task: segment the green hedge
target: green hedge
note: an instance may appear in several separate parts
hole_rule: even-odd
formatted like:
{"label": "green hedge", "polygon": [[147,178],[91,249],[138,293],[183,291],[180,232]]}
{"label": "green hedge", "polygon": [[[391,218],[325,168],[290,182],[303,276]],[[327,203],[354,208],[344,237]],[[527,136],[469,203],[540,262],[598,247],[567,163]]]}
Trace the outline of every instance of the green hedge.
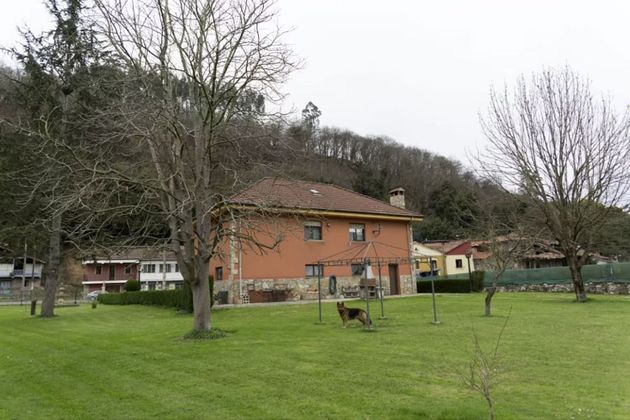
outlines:
{"label": "green hedge", "polygon": [[103,304],[122,305],[138,304],[143,305],[152,305],[168,307],[174,307],[184,309],[183,305],[184,301],[184,294],[183,289],[179,289],[175,290],[147,291],[142,291],[102,294],[98,295],[98,301]]}
{"label": "green hedge", "polygon": [[141,286],[140,281],[136,280],[127,280],[124,287],[127,292],[139,291],[141,290]]}
{"label": "green hedge", "polygon": [[[192,292],[187,282],[184,282],[184,286],[182,289],[170,290],[148,291],[138,291],[118,293],[100,294],[97,298],[100,303],[116,305],[127,305],[134,304],[173,307],[189,312],[193,312]],[[210,302],[212,307],[214,303],[213,294],[214,279],[209,275]]]}
{"label": "green hedge", "polygon": [[[470,293],[470,281],[467,279],[455,279],[449,280],[439,279],[434,281],[435,291],[437,293]],[[482,271],[476,271],[471,274],[472,284],[472,288],[474,292],[478,292],[483,291],[485,273]],[[417,286],[417,293],[431,293],[431,281],[423,279],[416,282]]]}

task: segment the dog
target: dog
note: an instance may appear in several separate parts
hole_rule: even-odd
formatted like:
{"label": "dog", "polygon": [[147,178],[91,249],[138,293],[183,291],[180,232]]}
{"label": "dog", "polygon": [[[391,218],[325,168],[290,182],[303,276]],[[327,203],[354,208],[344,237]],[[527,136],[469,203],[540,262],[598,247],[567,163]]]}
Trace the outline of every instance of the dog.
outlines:
{"label": "dog", "polygon": [[367,325],[371,326],[372,322],[368,316],[367,312],[365,310],[357,308],[346,308],[344,302],[337,302],[337,309],[342,320],[343,328],[346,328],[348,320],[358,319],[363,325]]}

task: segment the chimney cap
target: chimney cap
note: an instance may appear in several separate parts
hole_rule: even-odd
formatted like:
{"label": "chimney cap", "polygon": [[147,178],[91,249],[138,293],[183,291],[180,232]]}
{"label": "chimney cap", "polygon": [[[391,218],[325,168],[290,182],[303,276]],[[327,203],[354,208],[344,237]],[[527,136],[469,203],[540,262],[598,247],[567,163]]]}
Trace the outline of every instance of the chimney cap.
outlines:
{"label": "chimney cap", "polygon": [[395,187],[389,191],[389,194],[392,195],[395,193],[399,193],[399,192],[404,194],[405,191],[404,188],[400,187]]}

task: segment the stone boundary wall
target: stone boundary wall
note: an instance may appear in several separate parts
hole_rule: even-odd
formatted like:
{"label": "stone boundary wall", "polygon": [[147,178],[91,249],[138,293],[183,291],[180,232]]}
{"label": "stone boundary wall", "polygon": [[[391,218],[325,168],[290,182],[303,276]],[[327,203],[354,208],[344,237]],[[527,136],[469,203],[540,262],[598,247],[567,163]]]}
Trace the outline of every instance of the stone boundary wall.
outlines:
{"label": "stone boundary wall", "polygon": [[[573,284],[536,284],[534,285],[505,285],[496,287],[498,292],[547,292],[570,293],[574,293]],[[615,283],[610,282],[606,283],[585,283],[585,289],[586,293],[595,294],[626,295],[630,294],[630,284],[626,283]]]}
{"label": "stone boundary wall", "polygon": [[[288,300],[315,300],[318,298],[316,277],[302,278],[264,279],[243,279],[242,282],[244,294],[249,290],[263,291],[261,290],[289,290]],[[341,298],[343,295],[342,291],[344,287],[350,287],[359,285],[359,276],[337,277],[337,293],[334,295],[329,294],[329,276],[321,278],[322,299],[326,299]],[[239,295],[239,280],[223,280],[214,282],[214,293],[221,291],[228,291],[228,301],[231,303],[241,303]],[[400,275],[400,287],[402,295],[416,294],[416,283],[412,276],[408,275]],[[385,295],[390,295],[389,276],[382,276],[382,283]],[[378,287],[378,277],[376,280]]]}

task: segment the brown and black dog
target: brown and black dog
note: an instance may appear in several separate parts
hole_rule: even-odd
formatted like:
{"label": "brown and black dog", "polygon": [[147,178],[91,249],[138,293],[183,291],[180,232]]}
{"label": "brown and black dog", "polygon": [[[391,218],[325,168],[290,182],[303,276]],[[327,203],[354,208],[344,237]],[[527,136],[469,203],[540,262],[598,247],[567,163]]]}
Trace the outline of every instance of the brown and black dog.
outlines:
{"label": "brown and black dog", "polygon": [[366,311],[362,309],[356,308],[346,308],[344,302],[337,302],[337,309],[342,320],[344,329],[346,327],[349,320],[358,319],[364,326],[366,323],[371,326],[372,324],[371,320],[370,320]]}

